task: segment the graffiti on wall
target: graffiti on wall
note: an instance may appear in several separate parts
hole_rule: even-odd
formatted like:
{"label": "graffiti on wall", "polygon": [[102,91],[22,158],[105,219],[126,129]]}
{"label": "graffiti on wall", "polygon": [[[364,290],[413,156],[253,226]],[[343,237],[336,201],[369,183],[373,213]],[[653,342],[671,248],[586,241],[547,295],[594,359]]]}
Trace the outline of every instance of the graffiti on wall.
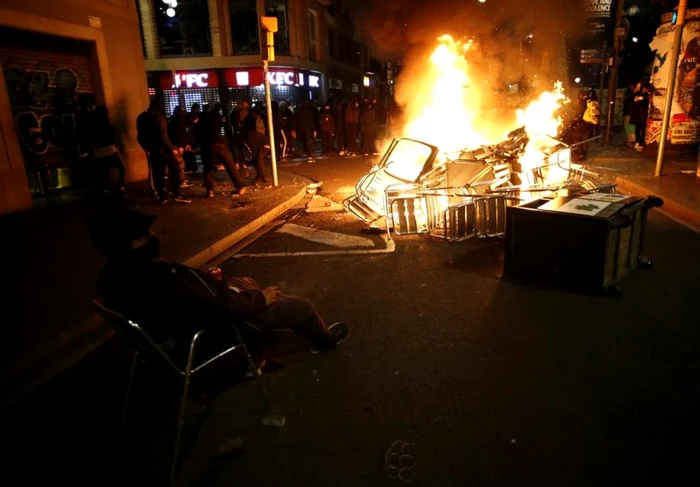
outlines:
{"label": "graffiti on wall", "polygon": [[[39,157],[51,152],[60,153],[67,150],[72,150],[77,153],[79,128],[77,124],[79,80],[75,72],[67,68],[59,68],[52,72],[47,70],[33,70],[16,67],[6,67],[3,72],[19,138],[25,153]],[[65,159],[68,154],[61,154],[60,159]]]}

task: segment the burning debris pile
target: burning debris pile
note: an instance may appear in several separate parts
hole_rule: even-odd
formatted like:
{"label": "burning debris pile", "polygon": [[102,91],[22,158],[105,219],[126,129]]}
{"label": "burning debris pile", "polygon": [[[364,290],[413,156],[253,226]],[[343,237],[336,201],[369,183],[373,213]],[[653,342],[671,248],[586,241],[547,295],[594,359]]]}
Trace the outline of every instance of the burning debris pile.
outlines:
{"label": "burning debris pile", "polygon": [[391,141],[382,158],[356,185],[356,194],[344,201],[344,206],[358,218],[370,224],[382,225],[398,234],[422,233],[457,241],[476,236],[496,236],[505,234],[505,207],[542,195],[554,195],[572,191],[587,192],[598,190],[594,184],[584,179],[587,171],[571,162],[572,147],[557,139],[563,123],[557,112],[568,102],[560,82],[554,85],[554,89],[543,93],[523,110],[517,110],[513,129],[495,143],[490,142],[499,127],[488,126],[476,107],[484,105],[481,93],[468,83],[466,55],[473,47],[471,43],[459,43],[444,35],[430,59],[431,67],[418,89],[420,94],[417,108],[409,111],[409,120],[404,129],[404,136]]}

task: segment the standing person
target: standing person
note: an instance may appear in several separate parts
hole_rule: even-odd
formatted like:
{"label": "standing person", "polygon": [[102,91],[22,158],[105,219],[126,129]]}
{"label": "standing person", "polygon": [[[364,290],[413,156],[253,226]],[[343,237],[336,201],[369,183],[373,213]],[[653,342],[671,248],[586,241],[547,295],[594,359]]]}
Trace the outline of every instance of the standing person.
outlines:
{"label": "standing person", "polygon": [[105,193],[107,193],[111,185],[111,179],[110,175],[112,167],[116,169],[118,174],[117,187],[117,194],[120,198],[125,196],[125,167],[115,145],[116,133],[109,119],[108,109],[103,105],[98,105],[94,110],[93,128],[95,137],[93,146],[95,158],[99,167],[103,173],[103,180]]}
{"label": "standing person", "polygon": [[281,103],[281,113],[283,121],[283,129],[287,146],[285,157],[288,155],[293,153],[296,145],[294,125],[294,113],[290,101],[286,101]]}
{"label": "standing person", "polygon": [[345,111],[344,119],[345,123],[345,141],[348,155],[355,155],[357,152],[357,139],[360,117],[360,111],[359,102],[356,98],[350,101]]}
{"label": "standing person", "polygon": [[344,156],[346,152],[345,151],[345,135],[344,112],[345,105],[343,101],[340,100],[333,104],[333,113],[335,121],[335,125],[336,141],[337,149],[340,156]]}
{"label": "standing person", "polygon": [[628,146],[633,147],[635,144],[636,138],[635,133],[636,127],[631,122],[631,115],[634,104],[634,99],[635,83],[630,83],[624,95],[623,102],[623,123],[626,136],[626,142]]}
{"label": "standing person", "polygon": [[234,160],[228,148],[228,144],[223,131],[226,121],[221,112],[223,106],[217,102],[212,110],[203,114],[200,124],[202,159],[204,170],[204,180],[208,199],[214,197],[214,170],[219,164],[223,165],[236,189],[230,194],[235,197],[243,195],[246,190],[237,173]]}
{"label": "standing person", "polygon": [[361,114],[360,125],[362,146],[364,155],[367,156],[374,154],[374,145],[376,138],[377,126],[375,110],[372,104],[367,97],[363,101],[363,105]]}
{"label": "standing person", "polygon": [[176,106],[170,119],[169,128],[169,137],[174,146],[180,150],[180,156],[178,156],[178,163],[181,167],[180,184],[182,188],[192,186],[192,183],[186,180],[185,175],[185,171],[187,171],[187,162],[184,155],[188,152],[188,148],[191,152],[191,145],[188,141],[188,118],[187,114],[181,106]]}
{"label": "standing person", "polygon": [[152,100],[148,110],[139,115],[137,119],[137,140],[146,153],[153,172],[153,178],[157,196],[162,204],[167,203],[167,197],[165,191],[165,172],[167,167],[170,172],[170,183],[174,201],[180,203],[191,203],[191,200],[181,197],[180,192],[179,170],[177,158],[180,153],[178,149],[174,147],[168,136],[168,122],[164,115],[164,109],[161,103],[156,100]]}
{"label": "standing person", "polygon": [[643,152],[645,145],[645,140],[646,128],[649,111],[649,89],[647,84],[638,83],[635,88],[635,91],[633,97],[633,105],[630,118],[630,122],[635,125],[635,144],[634,148],[639,152]]}
{"label": "standing person", "polygon": [[295,122],[296,136],[301,142],[303,144],[307,159],[309,163],[313,162],[314,150],[314,140],[316,137],[316,127],[314,123],[314,109],[309,99],[304,99],[302,102],[295,115]]}
{"label": "standing person", "polygon": [[195,137],[200,117],[199,105],[195,103],[191,106],[191,111],[186,116],[186,123],[185,150],[183,157],[185,164],[185,171],[193,173],[197,173],[198,169],[195,151],[196,143]]}
{"label": "standing person", "polygon": [[335,117],[331,110],[331,102],[328,102],[324,107],[319,122],[322,140],[322,155],[326,156],[330,155],[333,150],[333,146],[336,128],[335,125]]}
{"label": "standing person", "polygon": [[256,104],[253,108],[245,123],[245,128],[247,135],[247,143],[250,148],[252,155],[252,162],[256,170],[256,176],[255,181],[256,185],[267,186],[267,180],[264,173],[264,159],[270,150],[269,139],[267,133],[267,128],[263,116],[264,110],[262,105]]}
{"label": "standing person", "polygon": [[286,153],[286,138],[284,135],[284,120],[281,114],[279,102],[273,101],[271,103],[273,123],[276,155],[277,160],[281,161]]}

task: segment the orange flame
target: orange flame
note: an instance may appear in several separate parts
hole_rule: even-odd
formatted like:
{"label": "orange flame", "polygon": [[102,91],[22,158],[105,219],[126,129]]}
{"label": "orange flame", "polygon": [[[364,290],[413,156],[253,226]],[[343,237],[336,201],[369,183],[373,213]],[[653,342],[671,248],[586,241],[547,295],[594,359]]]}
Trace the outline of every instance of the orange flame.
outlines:
{"label": "orange flame", "polygon": [[484,97],[479,83],[470,83],[468,56],[475,55],[475,47],[472,42],[459,42],[446,34],[437,39],[439,44],[431,55],[429,64],[420,76],[408,80],[414,97],[405,106],[408,123],[404,127],[402,136],[424,141],[437,146],[444,153],[502,142],[504,137],[494,134],[506,134],[512,130],[524,126],[530,141],[520,161],[524,171],[529,171],[542,165],[547,157],[542,151],[554,146],[557,142],[551,137],[556,137],[563,121],[556,114],[563,104],[569,101],[564,94],[561,81],[556,83],[553,90],[544,92],[524,109],[517,110],[510,125],[493,121],[482,107]]}

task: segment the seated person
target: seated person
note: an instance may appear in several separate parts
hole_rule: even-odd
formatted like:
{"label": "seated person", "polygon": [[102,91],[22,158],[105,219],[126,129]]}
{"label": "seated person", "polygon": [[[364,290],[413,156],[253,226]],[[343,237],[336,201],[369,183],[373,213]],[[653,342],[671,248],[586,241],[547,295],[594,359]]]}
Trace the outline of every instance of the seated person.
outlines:
{"label": "seated person", "polygon": [[[348,335],[348,326],[342,322],[327,327],[308,299],[284,295],[276,288],[272,287],[261,290],[255,281],[249,278],[234,278],[227,281],[214,279],[210,275],[188,267],[159,258],[159,242],[150,229],[155,217],[134,210],[115,208],[101,211],[88,219],[88,227],[93,244],[108,260],[100,274],[97,287],[107,306],[141,326],[156,343],[174,342],[173,356],[178,362],[187,356],[192,336],[201,329],[208,330],[202,337],[210,356],[230,345],[226,342],[236,339],[232,325],[248,321],[263,332],[284,328],[292,330],[307,340],[313,353],[331,350]],[[254,355],[257,349],[259,334],[249,327],[242,326],[238,328]],[[192,272],[194,272],[216,293],[215,297]]]}

